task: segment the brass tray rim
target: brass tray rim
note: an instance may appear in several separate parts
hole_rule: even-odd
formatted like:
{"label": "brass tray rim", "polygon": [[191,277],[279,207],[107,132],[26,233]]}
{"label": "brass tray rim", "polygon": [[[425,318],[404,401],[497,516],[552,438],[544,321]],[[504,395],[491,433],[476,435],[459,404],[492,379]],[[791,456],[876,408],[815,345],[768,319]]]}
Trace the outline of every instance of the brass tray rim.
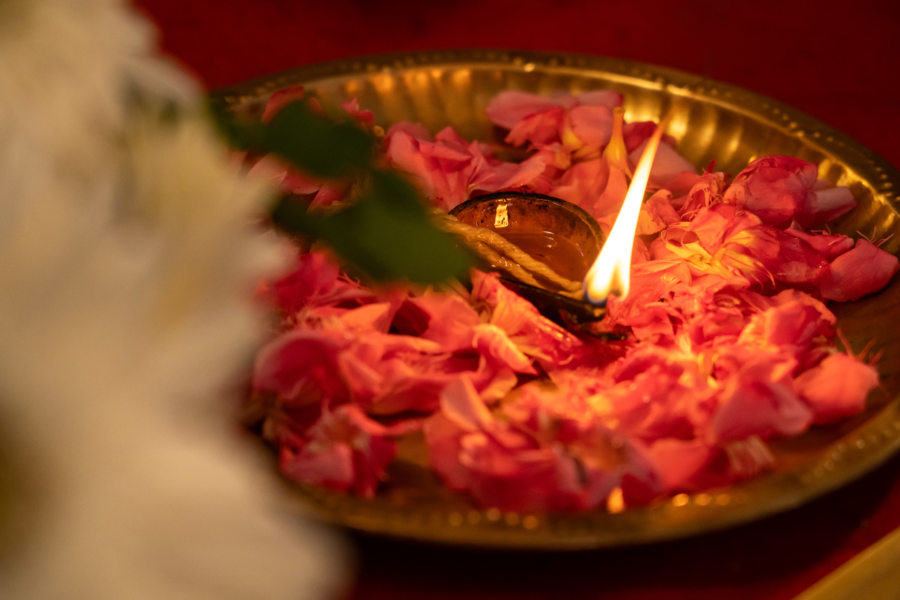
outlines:
{"label": "brass tray rim", "polygon": [[[825,451],[811,466],[791,472],[779,472],[721,490],[676,495],[645,507],[631,508],[615,515],[607,512],[534,514],[513,513],[475,507],[462,511],[430,507],[417,510],[399,507],[378,496],[369,500],[282,479],[289,492],[285,507],[330,523],[370,534],[429,543],[509,550],[582,550],[646,544],[704,534],[754,521],[803,505],[853,481],[883,464],[900,449],[900,398],[895,397]],[[347,58],[306,65],[244,81],[212,92],[210,100],[229,111],[288,86],[356,75],[396,72],[414,68],[464,66],[516,68],[529,71],[582,75],[590,71],[599,71],[637,85],[718,104],[794,136],[805,137],[805,142],[851,170],[872,193],[900,213],[895,188],[900,188],[900,170],[854,139],[822,122],[779,101],[733,85],[667,67],[615,58],[570,53],[499,49],[456,49],[415,52],[398,52]],[[745,503],[751,489],[765,478],[779,477],[790,492],[768,501],[763,508]],[[661,519],[667,525],[661,529],[652,525]]]}
{"label": "brass tray rim", "polygon": [[[842,161],[867,176],[862,179],[882,179],[881,185],[874,191],[890,200],[898,199],[892,183],[900,178],[900,169],[848,135],[813,117],[775,99],[722,81],[708,78],[670,67],[611,57],[574,53],[526,50],[478,48],[383,53],[323,61],[275,72],[220,88],[209,93],[213,103],[229,108],[289,86],[316,80],[366,73],[388,72],[418,67],[464,65],[492,65],[517,66],[526,72],[538,69],[551,72],[580,74],[588,70],[605,71],[637,84],[654,87],[675,94],[689,93],[708,102],[727,106],[745,115],[764,119],[784,132],[808,137],[807,141],[827,155],[842,156]],[[843,151],[855,154],[861,163],[847,161]]]}

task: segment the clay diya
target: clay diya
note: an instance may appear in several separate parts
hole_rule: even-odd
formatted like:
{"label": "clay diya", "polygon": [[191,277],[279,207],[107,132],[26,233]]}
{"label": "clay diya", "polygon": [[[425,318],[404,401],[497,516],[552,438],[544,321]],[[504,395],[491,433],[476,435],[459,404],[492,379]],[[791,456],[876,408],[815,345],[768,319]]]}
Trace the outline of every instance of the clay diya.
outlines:
{"label": "clay diya", "polygon": [[597,222],[585,211],[576,205],[560,199],[535,193],[500,192],[476,197],[459,204],[449,214],[471,228],[462,232],[467,242],[490,270],[498,272],[506,285],[533,302],[540,311],[554,319],[560,317],[584,321],[598,320],[604,316],[605,310],[584,300],[582,283],[603,244],[603,234]]}

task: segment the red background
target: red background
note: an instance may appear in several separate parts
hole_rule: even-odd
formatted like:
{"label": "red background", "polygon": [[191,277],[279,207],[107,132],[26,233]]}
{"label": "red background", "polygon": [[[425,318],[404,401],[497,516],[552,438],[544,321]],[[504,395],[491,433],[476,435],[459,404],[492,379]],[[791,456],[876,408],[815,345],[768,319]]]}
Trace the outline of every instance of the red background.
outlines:
{"label": "red background", "polygon": [[[158,24],[162,49],[182,61],[209,90],[308,63],[373,53],[471,47],[552,50],[612,56],[673,67],[729,83],[775,98],[815,117],[853,137],[900,167],[900,9],[892,2],[761,2],[630,0],[493,0],[368,0],[135,0],[135,4]],[[736,529],[691,540],[637,548],[563,554],[514,554],[464,551],[355,537],[360,567],[349,597],[361,599],[466,598],[566,598],[657,599],[790,598],[900,524],[900,460],[895,459],[855,484],[800,509]]]}

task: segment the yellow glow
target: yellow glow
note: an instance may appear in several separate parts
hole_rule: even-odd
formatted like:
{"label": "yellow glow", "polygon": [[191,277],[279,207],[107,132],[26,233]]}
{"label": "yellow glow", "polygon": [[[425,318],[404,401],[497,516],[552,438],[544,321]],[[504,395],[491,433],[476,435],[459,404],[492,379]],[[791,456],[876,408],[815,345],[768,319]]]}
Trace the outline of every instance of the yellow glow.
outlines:
{"label": "yellow glow", "polygon": [[622,489],[619,487],[615,487],[610,493],[607,499],[607,508],[608,512],[614,514],[622,512],[626,508]]}
{"label": "yellow glow", "polygon": [[392,93],[396,85],[396,78],[389,72],[386,72],[376,75],[371,78],[373,86],[379,94],[387,94]]}
{"label": "yellow glow", "polygon": [[633,178],[629,186],[621,209],[597,258],[585,277],[583,287],[586,300],[595,304],[602,304],[612,293],[624,298],[629,290],[631,257],[636,228],[653,161],[668,119],[666,117],[648,141],[634,172]]}

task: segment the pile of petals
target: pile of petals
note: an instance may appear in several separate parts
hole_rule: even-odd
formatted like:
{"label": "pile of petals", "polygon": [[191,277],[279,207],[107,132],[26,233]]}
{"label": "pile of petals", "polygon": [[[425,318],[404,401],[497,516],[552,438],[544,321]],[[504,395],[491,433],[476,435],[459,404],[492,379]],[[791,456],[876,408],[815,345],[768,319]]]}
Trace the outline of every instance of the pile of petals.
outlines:
{"label": "pile of petals", "polygon": [[[254,400],[264,436],[278,446],[281,470],[295,480],[371,497],[387,478],[401,438],[423,436],[431,466],[449,488],[467,493],[482,505],[520,511],[583,510],[606,506],[612,495],[632,507],[669,494],[726,485],[773,468],[774,458],[767,441],[859,413],[878,380],[875,367],[836,348],[837,323],[824,302],[853,300],[882,289],[898,269],[898,260],[870,241],[824,232],[824,226],[856,205],[850,191],[818,179],[815,165],[788,156],[758,158],[732,178],[718,172],[696,172],[667,141],[657,155],[635,245],[631,293],[623,299],[611,297],[606,318],[590,330],[565,328],[548,319],[489,273],[472,271],[470,288],[372,290],[351,279],[322,251],[299,253],[294,270],[262,291],[282,315],[278,334],[259,352],[253,378]],[[393,125],[384,138],[385,160],[411,174],[437,206],[449,209],[475,194],[503,190],[525,190],[551,194],[579,204],[608,228],[622,202],[633,163],[655,124],[615,122],[621,96],[611,92],[542,96],[505,91],[488,104],[487,117],[507,131],[506,143],[526,149],[527,157],[517,164],[496,158],[486,143],[465,140],[449,127],[432,136],[417,123]],[[613,342],[596,333],[619,334]]]}

